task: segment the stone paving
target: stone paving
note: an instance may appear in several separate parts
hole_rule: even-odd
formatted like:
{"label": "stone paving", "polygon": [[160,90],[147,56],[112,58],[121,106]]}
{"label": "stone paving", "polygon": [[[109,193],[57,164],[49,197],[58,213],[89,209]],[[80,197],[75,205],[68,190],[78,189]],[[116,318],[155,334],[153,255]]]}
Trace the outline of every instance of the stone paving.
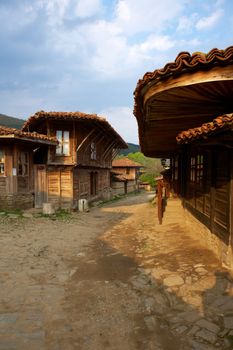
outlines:
{"label": "stone paving", "polygon": [[[233,285],[232,272],[222,268],[216,256],[203,245],[195,236],[195,232],[188,232],[183,217],[183,211],[178,200],[170,200],[161,227],[153,221],[154,227],[154,236],[151,220],[141,223],[141,228],[134,231],[136,242],[132,250],[137,250],[134,259],[139,265],[137,272],[129,281],[130,286],[140,295],[142,311],[147,329],[159,339],[158,334],[163,334],[173,342],[172,347],[160,338],[160,343],[156,343],[154,338],[148,342],[145,338],[145,349],[171,349],[188,350],[233,349]],[[118,241],[116,248],[120,246]],[[117,228],[114,229],[115,235]]]}
{"label": "stone paving", "polygon": [[194,232],[188,231],[183,218],[183,212],[178,200],[169,200],[163,225],[158,225],[155,214],[155,209],[148,201],[147,195],[128,198],[117,203],[94,209],[89,213],[72,215],[67,221],[52,220],[32,217],[30,213],[22,218],[0,216],[0,350],[57,350],[61,349],[96,350],[106,349],[115,350],[212,350],[216,349],[227,350],[233,349],[233,284],[232,273],[221,266],[216,256],[203,245]]}

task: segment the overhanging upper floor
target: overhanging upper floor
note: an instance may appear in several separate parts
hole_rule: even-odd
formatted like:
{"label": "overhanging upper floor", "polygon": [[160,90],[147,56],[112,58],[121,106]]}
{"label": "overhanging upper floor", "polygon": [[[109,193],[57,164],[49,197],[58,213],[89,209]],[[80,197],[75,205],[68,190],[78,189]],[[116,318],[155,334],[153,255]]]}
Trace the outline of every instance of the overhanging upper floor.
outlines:
{"label": "overhanging upper floor", "polygon": [[157,157],[167,157],[178,150],[178,146],[176,140],[176,136],[183,131],[211,121],[218,116],[227,113],[232,113],[233,109],[233,47],[230,47],[225,50],[212,49],[208,54],[198,53],[191,55],[185,51],[179,54],[174,63],[169,63],[162,69],[144,75],[143,79],[139,81],[135,93],[135,104],[134,113],[138,121],[140,142],[143,153],[148,156]]}

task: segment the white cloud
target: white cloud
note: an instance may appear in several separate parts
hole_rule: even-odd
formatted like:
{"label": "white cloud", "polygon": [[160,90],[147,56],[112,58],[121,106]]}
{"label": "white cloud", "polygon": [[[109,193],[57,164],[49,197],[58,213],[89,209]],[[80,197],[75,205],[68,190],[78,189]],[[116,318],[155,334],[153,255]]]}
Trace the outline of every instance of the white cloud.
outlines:
{"label": "white cloud", "polygon": [[166,27],[169,21],[175,19],[181,12],[185,3],[185,0],[176,1],[172,0],[146,0],[142,1],[128,0],[118,0],[116,7],[116,16],[115,20],[117,24],[121,27],[122,31],[126,32],[130,35],[135,34],[141,32],[152,32],[156,30],[160,32]]}
{"label": "white cloud", "polygon": [[[91,22],[88,17],[103,13],[103,9],[102,0],[37,0],[33,3],[26,1],[27,7],[26,12],[38,20],[40,15],[44,13],[43,21],[39,22],[45,34],[45,40],[43,40],[43,50],[53,56],[57,55],[56,61],[64,62],[75,70],[81,68],[87,71],[90,70],[101,79],[107,79],[120,78],[124,75],[129,77],[142,67],[146,66],[151,60],[156,61],[159,56],[159,52],[165,52],[174,46],[175,42],[167,35],[161,35],[162,30],[168,25],[168,21],[175,19],[182,9],[183,3],[187,0],[182,0],[175,2],[172,0],[146,0],[142,2],[131,0],[117,0],[113,4],[115,11],[112,15],[111,19],[98,19],[94,18]],[[144,33],[137,41],[131,40],[132,36],[140,32]],[[25,18],[26,16],[22,13],[20,17]]]}
{"label": "white cloud", "polygon": [[152,51],[152,50],[165,51],[171,48],[175,45],[175,41],[172,40],[168,37],[170,36],[159,36],[155,35],[151,34],[153,35],[149,35],[147,39],[142,43],[138,45],[135,45],[135,48],[140,51],[140,52],[145,53]]}
{"label": "white cloud", "polygon": [[76,16],[82,18],[86,18],[94,16],[100,13],[102,9],[102,5],[100,0],[78,0],[77,3],[75,10]]}
{"label": "white cloud", "polygon": [[63,23],[63,21],[67,8],[70,4],[70,0],[43,0],[39,3],[41,3],[41,6],[45,8],[48,18],[48,23],[52,26],[59,25]]}
{"label": "white cloud", "polygon": [[198,14],[196,13],[194,13],[188,16],[184,16],[180,17],[178,24],[177,31],[184,32],[191,32],[191,31],[195,25],[195,24],[198,19]]}
{"label": "white cloud", "polygon": [[200,30],[204,29],[208,29],[213,27],[219,20],[223,15],[224,13],[225,12],[221,9],[217,9],[217,10],[210,15],[211,16],[204,17],[198,20],[196,24],[196,29]]}
{"label": "white cloud", "polygon": [[138,129],[136,119],[133,114],[133,112],[131,108],[126,106],[119,106],[117,107],[109,107],[105,109],[100,111],[98,114],[104,116],[113,127],[122,137],[126,142],[129,142],[138,144]]}

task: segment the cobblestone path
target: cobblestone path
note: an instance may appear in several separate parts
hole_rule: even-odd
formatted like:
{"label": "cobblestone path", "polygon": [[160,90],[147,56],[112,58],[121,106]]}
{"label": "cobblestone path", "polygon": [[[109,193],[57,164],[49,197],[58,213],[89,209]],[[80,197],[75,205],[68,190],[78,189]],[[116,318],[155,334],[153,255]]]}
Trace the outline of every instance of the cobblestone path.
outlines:
{"label": "cobblestone path", "polygon": [[153,350],[196,350],[233,349],[233,282],[231,272],[221,267],[215,255],[203,245],[195,233],[186,228],[179,200],[171,199],[168,204],[163,225],[158,225],[154,208],[149,201],[149,195],[143,194],[124,199],[92,210],[88,213],[75,213],[65,219],[36,217],[30,214],[25,217],[0,214],[0,350],[67,350],[71,349],[86,350]]}

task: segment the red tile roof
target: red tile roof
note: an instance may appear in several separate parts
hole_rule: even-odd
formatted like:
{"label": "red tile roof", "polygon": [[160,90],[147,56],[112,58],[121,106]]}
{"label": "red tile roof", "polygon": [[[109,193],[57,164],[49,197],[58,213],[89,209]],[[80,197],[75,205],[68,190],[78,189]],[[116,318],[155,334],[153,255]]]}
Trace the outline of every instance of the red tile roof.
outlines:
{"label": "red tile roof", "polygon": [[186,131],[183,131],[177,135],[176,139],[178,144],[182,144],[191,142],[192,141],[212,135],[224,130],[226,130],[232,127],[233,125],[233,114],[226,114],[216,118],[211,122],[202,124],[200,127],[193,128]]}
{"label": "red tile roof", "polygon": [[162,69],[158,69],[153,72],[149,72],[144,75],[143,78],[138,81],[136,88],[134,92],[135,100],[134,111],[135,117],[141,115],[140,96],[143,89],[146,85],[155,84],[162,80],[172,76],[177,76],[185,73],[208,69],[217,66],[233,65],[233,45],[224,50],[220,50],[216,48],[212,49],[208,54],[197,52],[192,54],[192,55],[188,52],[183,52],[179,53],[174,62],[167,63]]}
{"label": "red tile roof", "polygon": [[122,158],[113,160],[112,165],[112,167],[125,167],[123,168],[127,167],[136,168],[143,167],[142,165],[138,163],[133,161],[130,159],[126,157],[124,158]]}
{"label": "red tile roof", "polygon": [[62,120],[66,121],[71,120],[75,121],[79,120],[81,121],[92,122],[98,125],[102,128],[117,140],[120,148],[129,148],[125,142],[117,132],[113,128],[104,117],[97,116],[96,114],[89,114],[81,112],[58,112],[52,111],[48,112],[44,111],[39,111],[27,119],[23,126],[21,130],[34,130],[41,121],[48,120]]}
{"label": "red tile roof", "polygon": [[45,135],[37,133],[38,132],[26,132],[18,129],[1,126],[0,127],[0,138],[14,138],[27,140],[37,142],[41,142],[50,144],[55,145],[58,143],[57,139],[54,137],[49,137]]}

